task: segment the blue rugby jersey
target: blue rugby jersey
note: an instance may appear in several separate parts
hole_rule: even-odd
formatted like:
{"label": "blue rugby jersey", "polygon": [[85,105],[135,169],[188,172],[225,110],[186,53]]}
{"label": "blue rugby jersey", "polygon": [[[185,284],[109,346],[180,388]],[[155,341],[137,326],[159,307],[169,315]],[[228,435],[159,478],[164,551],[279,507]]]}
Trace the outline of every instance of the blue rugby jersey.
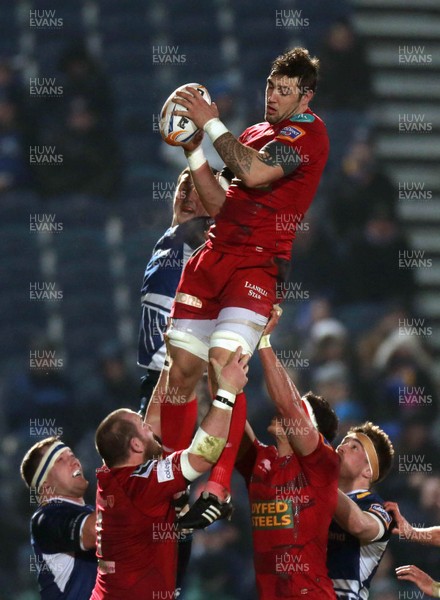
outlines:
{"label": "blue rugby jersey", "polygon": [[141,293],[142,312],[138,342],[138,365],[158,371],[162,370],[166,352],[164,340],[164,334],[177,287],[185,264],[195,249],[204,243],[204,232],[208,230],[214,219],[207,217],[197,217],[179,225],[170,227],[158,241],[153,250],[152,255],[145,270]]}
{"label": "blue rugby jersey", "polygon": [[89,600],[92,591],[95,583],[97,571],[97,561],[95,555],[95,550],[82,550],[80,542],[80,536],[81,528],[85,520],[94,510],[92,506],[79,504],[70,500],[59,498],[54,498],[37,510],[31,518],[31,542],[34,552],[31,568],[37,572],[41,598],[43,600]]}
{"label": "blue rugby jersey", "polygon": [[390,527],[392,520],[390,516],[383,507],[383,500],[376,493],[366,490],[357,490],[346,494],[364,511],[369,512],[380,520],[384,524],[385,533],[379,540],[368,543],[362,542],[341,528],[336,522],[332,521],[329,530],[327,561],[328,568],[338,600],[364,600],[368,598],[370,583],[377,569],[391,535]]}

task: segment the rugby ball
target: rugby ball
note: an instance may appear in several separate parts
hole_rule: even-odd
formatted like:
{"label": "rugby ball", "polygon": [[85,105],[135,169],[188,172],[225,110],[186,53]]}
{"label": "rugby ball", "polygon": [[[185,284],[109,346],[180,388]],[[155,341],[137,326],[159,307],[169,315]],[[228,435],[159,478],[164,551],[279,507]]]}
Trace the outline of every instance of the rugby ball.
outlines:
{"label": "rugby ball", "polygon": [[208,104],[211,104],[211,99],[208,90],[203,85],[196,83],[187,83],[175,89],[165,102],[161,110],[159,128],[163,140],[168,144],[174,146],[180,146],[188,142],[194,137],[198,130],[193,121],[186,117],[172,114],[174,110],[181,110],[186,111],[186,108],[172,101],[172,98],[177,95],[179,91],[189,86],[195,88],[202,96]]}

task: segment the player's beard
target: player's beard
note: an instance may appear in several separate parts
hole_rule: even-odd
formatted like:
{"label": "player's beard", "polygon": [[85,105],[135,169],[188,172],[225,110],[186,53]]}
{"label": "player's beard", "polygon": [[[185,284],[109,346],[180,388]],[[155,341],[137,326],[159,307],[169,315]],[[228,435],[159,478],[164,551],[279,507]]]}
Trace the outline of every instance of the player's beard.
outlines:
{"label": "player's beard", "polygon": [[149,441],[144,450],[144,462],[151,459],[158,459],[162,457],[163,450],[159,436],[154,435],[154,439],[150,440]]}

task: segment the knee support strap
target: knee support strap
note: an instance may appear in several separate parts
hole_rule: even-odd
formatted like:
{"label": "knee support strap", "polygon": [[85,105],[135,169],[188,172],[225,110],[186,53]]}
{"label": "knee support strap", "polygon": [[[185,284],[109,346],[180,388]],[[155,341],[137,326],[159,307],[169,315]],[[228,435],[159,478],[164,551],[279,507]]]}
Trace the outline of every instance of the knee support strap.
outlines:
{"label": "knee support strap", "polygon": [[211,337],[210,348],[218,347],[223,348],[232,352],[235,352],[240,345],[243,349],[243,354],[248,354],[252,355],[253,351],[250,345],[245,338],[241,335],[233,331],[223,330],[216,330]]}
{"label": "knee support strap", "polygon": [[167,334],[168,343],[173,346],[180,348],[200,358],[206,362],[208,362],[208,354],[209,350],[207,345],[191,333],[171,328]]}

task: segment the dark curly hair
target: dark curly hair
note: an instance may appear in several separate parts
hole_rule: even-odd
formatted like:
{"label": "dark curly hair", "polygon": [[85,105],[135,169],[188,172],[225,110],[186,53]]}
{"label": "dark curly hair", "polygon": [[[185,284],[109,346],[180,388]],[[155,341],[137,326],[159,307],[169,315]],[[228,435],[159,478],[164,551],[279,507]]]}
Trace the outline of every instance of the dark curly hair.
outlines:
{"label": "dark curly hair", "polygon": [[316,92],[317,84],[319,73],[319,59],[316,57],[311,57],[307,49],[300,47],[296,47],[277,57],[272,64],[270,72],[270,76],[286,76],[290,78],[298,77],[298,86],[301,90],[302,95],[309,90]]}
{"label": "dark curly hair", "polygon": [[313,410],[318,426],[319,431],[327,441],[332,442],[335,438],[337,434],[339,421],[335,412],[328,402],[323,398],[314,394],[313,392],[309,391],[303,397],[308,400]]}

